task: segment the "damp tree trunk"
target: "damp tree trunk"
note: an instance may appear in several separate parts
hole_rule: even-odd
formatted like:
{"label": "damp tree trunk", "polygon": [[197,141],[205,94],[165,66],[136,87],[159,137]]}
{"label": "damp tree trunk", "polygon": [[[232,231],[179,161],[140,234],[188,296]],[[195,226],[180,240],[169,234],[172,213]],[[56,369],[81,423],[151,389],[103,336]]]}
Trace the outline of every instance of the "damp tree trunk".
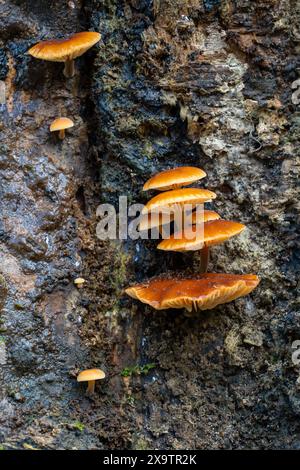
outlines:
{"label": "damp tree trunk", "polygon": [[[0,308],[0,444],[5,448],[22,448],[28,444],[37,449],[71,449],[300,448],[300,393],[296,381],[300,371],[292,361],[292,342],[300,338],[300,316],[295,294],[299,261],[296,246],[297,173],[299,169],[299,97],[299,9],[294,1],[272,0],[216,1],[192,0],[88,0],[67,2],[25,1],[8,0],[0,5]],[[169,271],[200,273],[200,253],[178,254],[158,252],[155,240],[99,241],[96,234],[98,204],[105,202],[118,205],[119,196],[127,196],[132,203],[147,202],[141,186],[155,172],[178,165],[197,165],[208,173],[200,184],[218,193],[212,206],[222,217],[244,223],[248,229],[229,243],[211,249],[208,271],[259,274],[261,286],[249,296],[189,318],[179,311],[156,312],[123,296],[123,289],[130,283]],[[76,74],[70,81],[64,77],[62,64],[36,60],[25,53],[35,42],[86,30],[101,31],[102,41],[76,61]],[[86,396],[84,387],[76,382],[77,371],[97,366],[105,371],[107,379],[96,384],[94,396]],[[72,118],[75,124],[63,141],[52,140],[49,131],[50,122],[62,115]],[[82,289],[77,289],[73,282],[78,276],[87,280]],[[75,432],[80,423],[84,426],[83,432]]]}

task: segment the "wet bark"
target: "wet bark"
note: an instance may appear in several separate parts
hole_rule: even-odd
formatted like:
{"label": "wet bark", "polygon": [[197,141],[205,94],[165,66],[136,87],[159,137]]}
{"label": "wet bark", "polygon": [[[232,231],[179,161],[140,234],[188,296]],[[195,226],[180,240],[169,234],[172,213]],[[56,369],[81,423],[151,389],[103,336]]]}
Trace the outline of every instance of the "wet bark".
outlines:
{"label": "wet bark", "polygon": [[[46,1],[8,1],[0,5],[0,90],[6,89],[0,104],[0,256],[0,365],[0,443],[5,448],[89,449],[94,448],[176,449],[195,448],[299,448],[300,389],[296,381],[300,370],[291,360],[293,340],[300,339],[300,320],[297,290],[299,263],[297,244],[299,110],[298,105],[299,9],[293,0],[220,1],[184,0],[123,1],[113,0],[54,1],[50,10]],[[119,196],[128,196],[131,203],[146,202],[141,185],[156,171],[182,164],[201,166],[209,176],[202,182],[218,196],[212,207],[223,217],[245,223],[248,229],[235,239],[211,250],[209,271],[259,274],[262,283],[250,296],[189,318],[179,311],[156,312],[123,296],[123,289],[129,284],[166,271],[200,272],[200,254],[163,254],[155,249],[156,241],[98,241],[96,207],[104,201],[118,205]],[[70,79],[63,77],[63,65],[33,59],[25,53],[35,42],[89,29],[101,32],[102,42],[76,61],[76,75]],[[97,384],[94,397],[86,397],[84,387],[75,381],[78,370],[98,366],[106,372],[106,379]],[[76,123],[61,142],[48,132],[54,118],[66,115]],[[79,291],[74,284],[75,277],[83,277],[87,281]]]}

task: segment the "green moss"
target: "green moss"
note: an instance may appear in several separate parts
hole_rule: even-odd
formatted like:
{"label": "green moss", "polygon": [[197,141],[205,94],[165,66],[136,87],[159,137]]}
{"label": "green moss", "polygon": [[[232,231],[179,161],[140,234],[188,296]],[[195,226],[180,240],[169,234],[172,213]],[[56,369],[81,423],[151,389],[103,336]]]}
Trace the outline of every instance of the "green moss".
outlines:
{"label": "green moss", "polygon": [[60,423],[60,426],[63,426],[68,428],[69,429],[78,431],[83,432],[85,428],[85,425],[79,421],[76,421],[72,422],[64,422]]}
{"label": "green moss", "polygon": [[127,280],[127,265],[130,259],[129,254],[124,251],[121,245],[120,245],[115,249],[114,264],[111,280],[111,284],[116,293],[116,297],[117,299]]}
{"label": "green moss", "polygon": [[147,158],[152,158],[155,152],[155,151],[151,143],[152,142],[147,141],[146,143],[145,141],[144,148],[144,153]]}
{"label": "green moss", "polygon": [[124,377],[129,377],[133,375],[147,375],[151,369],[155,368],[157,366],[153,363],[147,363],[149,364],[142,365],[138,365],[127,367],[122,370],[121,375]]}
{"label": "green moss", "polygon": [[26,443],[22,443],[24,444],[22,445],[24,449],[34,451],[40,450],[38,448],[34,447],[30,444]]}
{"label": "green moss", "polygon": [[76,421],[70,425],[72,426],[72,427],[77,430],[81,432],[83,432],[85,428],[85,425],[82,423],[78,421]]}
{"label": "green moss", "polygon": [[146,439],[142,438],[138,438],[133,444],[133,449],[136,450],[149,450],[151,448],[148,441]]}
{"label": "green moss", "polygon": [[3,275],[0,274],[0,289],[8,290],[7,289],[7,284],[5,279]]}
{"label": "green moss", "polygon": [[5,278],[0,274],[0,309],[1,309],[5,301],[7,293],[7,286]]}
{"label": "green moss", "polygon": [[126,399],[127,403],[131,406],[134,406],[135,404],[135,400],[134,396],[130,395],[127,395]]}

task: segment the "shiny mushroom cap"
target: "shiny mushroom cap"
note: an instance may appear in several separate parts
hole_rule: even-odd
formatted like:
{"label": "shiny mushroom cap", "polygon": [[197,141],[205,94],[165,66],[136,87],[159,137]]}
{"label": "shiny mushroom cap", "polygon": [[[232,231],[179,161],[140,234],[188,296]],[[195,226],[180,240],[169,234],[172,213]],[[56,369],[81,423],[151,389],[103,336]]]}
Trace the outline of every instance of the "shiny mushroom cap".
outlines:
{"label": "shiny mushroom cap", "polygon": [[207,221],[204,225],[204,242],[206,246],[215,245],[221,243],[238,234],[245,230],[246,226],[238,222],[232,221],[228,221],[222,219],[218,220]]}
{"label": "shiny mushroom cap", "polygon": [[180,232],[175,233],[169,237],[171,238],[161,241],[157,247],[158,249],[166,251],[184,251],[199,250],[205,246],[208,247],[214,245],[219,244],[240,233],[246,228],[243,224],[231,221],[226,221],[221,219],[207,222],[203,224],[203,231],[195,226],[187,227],[182,236]]}
{"label": "shiny mushroom cap", "polygon": [[77,377],[77,381],[79,382],[92,381],[103,379],[105,378],[105,373],[100,369],[89,369],[80,372]]}
{"label": "shiny mushroom cap", "polygon": [[[203,213],[203,221],[204,223],[207,222],[220,219],[220,215],[215,212],[216,211],[208,210],[204,210]],[[196,212],[193,212],[192,215],[192,224],[195,224],[196,222]]]}
{"label": "shiny mushroom cap", "polygon": [[178,188],[188,185],[196,181],[205,177],[206,173],[202,169],[194,167],[183,166],[168,170],[163,171],[157,174],[152,177],[144,184],[143,191],[146,191],[152,189],[156,189],[162,191]]}
{"label": "shiny mushroom cap", "polygon": [[192,205],[194,208],[196,204],[202,204],[216,198],[216,194],[206,189],[188,188],[186,189],[180,189],[169,191],[164,192],[152,198],[146,205],[142,210],[142,214],[145,214],[149,212],[168,211],[170,210],[170,208],[180,209],[184,208],[184,205]]}
{"label": "shiny mushroom cap", "polygon": [[43,41],[35,45],[29,49],[28,54],[36,58],[46,60],[48,61],[63,62],[75,59],[83,54],[101,39],[101,34],[97,32],[81,32],[73,35],[69,38],[55,40]]}
{"label": "shiny mushroom cap", "polygon": [[56,119],[51,123],[50,128],[50,130],[51,132],[58,131],[73,127],[74,126],[74,122],[70,119],[65,117],[61,117]]}
{"label": "shiny mushroom cap", "polygon": [[172,308],[177,309],[185,308],[189,311],[196,310],[204,310],[211,309],[220,304],[227,303],[242,296],[249,294],[259,283],[259,278],[255,275],[250,274],[244,275],[240,275],[220,273],[206,273],[199,275],[193,279],[169,278],[154,278],[150,281],[127,288],[125,292],[131,297],[149,305],[155,309],[160,310]]}

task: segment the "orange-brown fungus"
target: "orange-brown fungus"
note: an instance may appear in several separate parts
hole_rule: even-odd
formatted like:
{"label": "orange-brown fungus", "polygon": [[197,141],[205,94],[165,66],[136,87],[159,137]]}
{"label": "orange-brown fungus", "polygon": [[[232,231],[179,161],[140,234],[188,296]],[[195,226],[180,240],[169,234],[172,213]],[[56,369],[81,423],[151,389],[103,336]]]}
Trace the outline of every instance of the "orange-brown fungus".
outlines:
{"label": "orange-brown fungus", "polygon": [[142,212],[143,215],[149,212],[168,211],[171,209],[180,210],[184,209],[185,205],[190,205],[194,207],[198,204],[202,204],[216,198],[216,194],[206,189],[189,188],[185,189],[180,189],[169,191],[164,192],[154,197],[147,203]]}
{"label": "orange-brown fungus", "polygon": [[74,74],[74,59],[80,56],[84,53],[101,39],[101,34],[97,32],[79,32],[66,39],[62,39],[43,41],[35,45],[29,49],[28,54],[36,58],[56,62],[65,62],[65,67],[64,74],[68,77],[72,77]]}
{"label": "orange-brown fungus", "polygon": [[70,119],[65,117],[59,117],[61,118],[57,118],[51,123],[50,128],[50,132],[53,132],[58,131],[59,133],[59,137],[62,141],[64,139],[65,135],[65,129],[70,128],[74,126],[74,122]]}
{"label": "orange-brown fungus", "polygon": [[250,274],[242,275],[219,273],[206,273],[199,275],[194,279],[168,278],[156,278],[144,283],[135,285],[126,289],[126,293],[133,298],[149,305],[155,309],[160,310],[172,308],[177,309],[185,308],[189,311],[196,310],[204,310],[211,309],[221,304],[227,303],[242,296],[249,294],[259,283],[259,278],[255,275]]}
{"label": "orange-brown fungus", "polygon": [[144,185],[143,189],[144,191],[152,189],[155,189],[160,191],[164,191],[172,189],[180,188],[181,186],[185,186],[205,177],[206,173],[200,168],[185,166],[187,167],[178,167],[170,170],[166,170],[159,173],[150,178]]}
{"label": "orange-brown fungus", "polygon": [[[204,210],[203,213],[203,221],[204,223],[207,222],[220,219],[220,215],[218,214],[214,211],[208,210]],[[196,222],[196,212],[193,212],[192,215],[192,224],[195,224]]]}
{"label": "orange-brown fungus", "polygon": [[214,245],[219,244],[240,233],[245,229],[244,225],[238,222],[226,221],[221,219],[219,220],[213,220],[203,224],[203,234],[200,228],[198,229],[194,226],[185,228],[185,233],[182,235],[178,232],[173,235],[168,239],[161,241],[157,247],[158,249],[168,251],[183,251],[196,250]]}

